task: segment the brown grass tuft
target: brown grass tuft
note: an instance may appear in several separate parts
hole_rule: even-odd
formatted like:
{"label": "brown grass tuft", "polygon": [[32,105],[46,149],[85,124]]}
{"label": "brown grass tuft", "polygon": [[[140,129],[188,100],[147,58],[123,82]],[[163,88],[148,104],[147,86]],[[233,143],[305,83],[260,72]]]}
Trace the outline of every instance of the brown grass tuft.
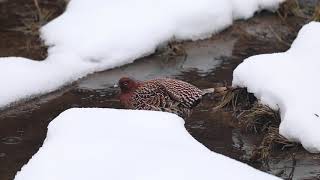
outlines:
{"label": "brown grass tuft", "polygon": [[279,111],[273,109],[268,106],[260,104],[256,99],[252,98],[253,95],[247,92],[247,90],[243,88],[227,88],[222,94],[221,103],[214,109],[219,109],[223,108],[227,109],[231,108],[234,112],[238,121],[239,128],[248,132],[261,133],[263,137],[262,141],[254,151],[251,160],[259,160],[264,162],[268,160],[269,157],[275,149],[276,150],[283,149],[291,147],[295,147],[297,144],[289,141],[286,138],[279,134],[279,127],[281,120]]}
{"label": "brown grass tuft", "polygon": [[299,144],[292,142],[291,142],[281,135],[279,133],[279,129],[276,127],[269,127],[267,132],[258,148],[255,149],[253,154],[252,159],[255,160],[267,161],[271,154],[275,149],[279,149],[283,150],[287,148],[295,147]]}
{"label": "brown grass tuft", "polygon": [[243,110],[237,117],[239,121],[240,128],[244,129],[247,131],[252,131],[256,133],[269,131],[268,130],[269,127],[278,127],[281,121],[279,111],[275,110],[274,110],[268,106],[255,102],[252,107],[248,110]]}
{"label": "brown grass tuft", "polygon": [[314,12],[312,20],[316,21],[320,21],[320,4],[316,6]]}
{"label": "brown grass tuft", "polygon": [[299,4],[298,0],[287,0],[283,3],[282,3],[277,11],[278,16],[284,21],[286,20],[288,16],[293,16],[304,17],[304,13],[303,13]]}
{"label": "brown grass tuft", "polygon": [[[25,17],[21,20],[22,26],[17,27],[10,30],[17,31],[24,33],[25,35],[38,36],[39,36],[39,29],[48,22],[54,17],[54,12],[50,10],[46,9],[42,9],[40,8],[38,3],[35,3],[35,7],[37,8],[32,8],[28,6],[26,7],[29,9],[28,13],[22,14],[20,15]],[[39,2],[36,0],[34,0],[34,2]]]}
{"label": "brown grass tuft", "polygon": [[218,92],[218,93],[222,95],[222,98],[220,103],[215,107],[214,108],[215,110],[224,108],[228,108],[235,112],[241,109],[247,108],[250,106],[251,106],[253,99],[255,99],[253,95],[247,92],[248,91],[244,88],[237,88],[227,87],[224,91]]}

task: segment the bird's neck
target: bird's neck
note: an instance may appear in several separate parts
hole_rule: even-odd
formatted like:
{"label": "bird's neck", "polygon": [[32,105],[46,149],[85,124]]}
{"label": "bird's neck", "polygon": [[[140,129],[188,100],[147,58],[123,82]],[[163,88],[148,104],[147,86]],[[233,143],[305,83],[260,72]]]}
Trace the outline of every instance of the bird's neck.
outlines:
{"label": "bird's neck", "polygon": [[125,108],[131,108],[131,99],[133,95],[133,92],[131,91],[121,91],[120,98],[119,96],[120,102]]}
{"label": "bird's neck", "polygon": [[131,99],[134,94],[136,90],[137,89],[143,84],[139,82],[138,82],[136,83],[135,83],[133,87],[131,87],[128,89],[121,89],[120,98],[120,103],[126,108],[132,108],[131,105],[132,107],[131,103]]}

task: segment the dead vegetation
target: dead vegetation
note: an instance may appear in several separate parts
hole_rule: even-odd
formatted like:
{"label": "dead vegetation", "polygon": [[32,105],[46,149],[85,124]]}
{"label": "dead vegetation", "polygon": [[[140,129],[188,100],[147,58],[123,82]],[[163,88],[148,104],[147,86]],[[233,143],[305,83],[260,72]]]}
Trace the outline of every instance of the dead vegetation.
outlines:
{"label": "dead vegetation", "polygon": [[280,17],[282,21],[284,21],[286,20],[288,16],[295,16],[302,17],[306,17],[303,12],[299,4],[298,0],[287,0],[283,3],[282,3],[277,11],[278,16]]}
{"label": "dead vegetation", "polygon": [[[3,22],[11,22],[3,25],[0,30],[3,34],[9,34],[10,37],[22,37],[17,40],[20,42],[24,42],[19,46],[15,45],[15,52],[21,56],[28,57],[34,59],[44,59],[47,55],[47,48],[44,44],[40,37],[40,28],[56,17],[62,13],[67,3],[63,0],[46,1],[34,0],[18,1],[20,0],[13,0],[11,1],[7,1],[2,4],[1,11],[3,18],[0,18]],[[6,45],[9,44],[9,37],[7,41],[5,38],[3,44],[5,45],[4,49],[9,49],[10,47]],[[8,52],[7,56],[11,56],[11,52]]]}
{"label": "dead vegetation", "polygon": [[247,131],[258,133],[263,132],[267,132],[270,127],[279,126],[280,122],[280,120],[279,111],[271,109],[269,106],[264,105],[257,102],[255,102],[252,107],[248,110],[242,110],[242,111],[237,117],[239,120],[239,126]]}
{"label": "dead vegetation", "polygon": [[320,2],[315,8],[313,16],[313,18],[311,18],[315,21],[320,21]]}
{"label": "dead vegetation", "polygon": [[166,46],[158,47],[158,48],[155,53],[157,56],[166,57],[168,60],[174,57],[179,57],[177,56],[184,57],[185,60],[187,58],[187,54],[186,51],[183,46],[183,43],[181,42],[172,41],[165,45]]}
{"label": "dead vegetation", "polygon": [[220,103],[215,107],[216,111],[218,109],[224,108],[230,110],[234,112],[237,112],[242,109],[251,107],[252,102],[255,101],[255,97],[252,94],[248,93],[246,89],[244,88],[221,87],[220,87],[218,88],[214,88],[216,89],[216,93],[220,94],[222,98],[221,99]]}
{"label": "dead vegetation", "polygon": [[[30,49],[35,49],[39,50],[46,49],[46,47],[43,42],[40,38],[40,33],[39,31],[41,27],[49,21],[49,19],[52,19],[53,12],[46,10],[42,10],[42,12],[38,6],[37,10],[33,9],[28,6],[26,7],[31,10],[29,12],[24,14],[20,13],[20,15],[25,17],[21,19],[22,26],[16,26],[18,27],[10,28],[9,30],[18,32],[23,33],[27,38],[26,39],[26,43],[24,47],[27,51],[32,50]],[[41,55],[43,58],[46,57],[46,52]]]}
{"label": "dead vegetation", "polygon": [[278,16],[280,17],[283,22],[285,22],[288,16],[294,16],[306,19],[308,21],[320,21],[320,2],[312,6],[308,7],[302,7],[299,2],[298,0],[287,0],[283,3],[282,3],[277,11]]}
{"label": "dead vegetation", "polygon": [[[12,28],[12,30],[19,31],[25,34],[26,35],[39,36],[39,29],[44,25],[51,19],[53,18],[54,11],[53,13],[52,11],[45,9],[40,9],[38,3],[35,3],[36,9],[27,6],[28,9],[30,9],[29,13],[23,14],[20,15],[26,17],[21,20],[22,26]],[[37,2],[36,0],[34,1]]]}
{"label": "dead vegetation", "polygon": [[281,121],[280,116],[280,112],[258,102],[256,98],[254,98],[252,94],[247,92],[246,88],[225,88],[225,90],[217,93],[223,94],[222,95],[220,104],[215,107],[215,110],[220,109],[228,110],[233,112],[237,120],[238,127],[242,130],[246,132],[261,134],[264,135],[261,142],[254,151],[252,155],[251,160],[260,161],[267,161],[269,156],[271,155],[274,150],[282,150],[290,147],[294,147],[298,144],[291,142],[281,135],[279,133],[279,126]]}
{"label": "dead vegetation", "polygon": [[295,147],[299,144],[292,142],[291,142],[281,135],[279,133],[279,128],[275,127],[269,127],[266,129],[268,129],[262,141],[259,146],[255,149],[251,158],[251,160],[255,160],[255,161],[259,160],[265,162],[267,162],[272,153],[275,149],[279,149],[283,150],[287,148]]}

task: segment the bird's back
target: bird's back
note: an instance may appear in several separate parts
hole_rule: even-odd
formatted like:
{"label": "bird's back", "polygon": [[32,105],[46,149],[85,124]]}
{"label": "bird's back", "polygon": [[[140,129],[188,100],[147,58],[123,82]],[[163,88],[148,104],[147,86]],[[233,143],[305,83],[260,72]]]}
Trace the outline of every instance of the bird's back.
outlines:
{"label": "bird's back", "polygon": [[202,91],[196,87],[186,82],[180,80],[172,79],[154,79],[152,80],[144,81],[135,91],[132,97],[132,103],[133,108],[138,109],[153,110],[171,112],[175,113],[183,117],[188,116],[190,113],[192,108],[196,106],[199,103],[202,96]]}
{"label": "bird's back", "polygon": [[159,83],[165,90],[172,99],[183,104],[185,107],[189,107],[191,108],[197,105],[197,104],[199,100],[202,96],[202,90],[201,90],[193,85],[183,81],[175,79],[157,79],[153,80],[150,80],[151,82],[154,81]]}

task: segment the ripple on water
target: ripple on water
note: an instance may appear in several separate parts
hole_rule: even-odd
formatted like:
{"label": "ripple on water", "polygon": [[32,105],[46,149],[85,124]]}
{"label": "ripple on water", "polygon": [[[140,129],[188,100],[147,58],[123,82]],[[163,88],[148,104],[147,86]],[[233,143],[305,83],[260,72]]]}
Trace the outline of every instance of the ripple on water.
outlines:
{"label": "ripple on water", "polygon": [[6,153],[0,153],[0,158],[2,158],[6,156]]}
{"label": "ripple on water", "polygon": [[[1,139],[1,141],[3,144],[7,144],[11,145],[18,144],[22,142],[22,138],[20,137],[15,136],[11,136],[9,137],[5,137]],[[1,152],[0,155],[1,157]]]}
{"label": "ripple on water", "polygon": [[201,120],[197,121],[193,123],[189,126],[189,128],[194,129],[206,129],[205,124],[205,122]]}

